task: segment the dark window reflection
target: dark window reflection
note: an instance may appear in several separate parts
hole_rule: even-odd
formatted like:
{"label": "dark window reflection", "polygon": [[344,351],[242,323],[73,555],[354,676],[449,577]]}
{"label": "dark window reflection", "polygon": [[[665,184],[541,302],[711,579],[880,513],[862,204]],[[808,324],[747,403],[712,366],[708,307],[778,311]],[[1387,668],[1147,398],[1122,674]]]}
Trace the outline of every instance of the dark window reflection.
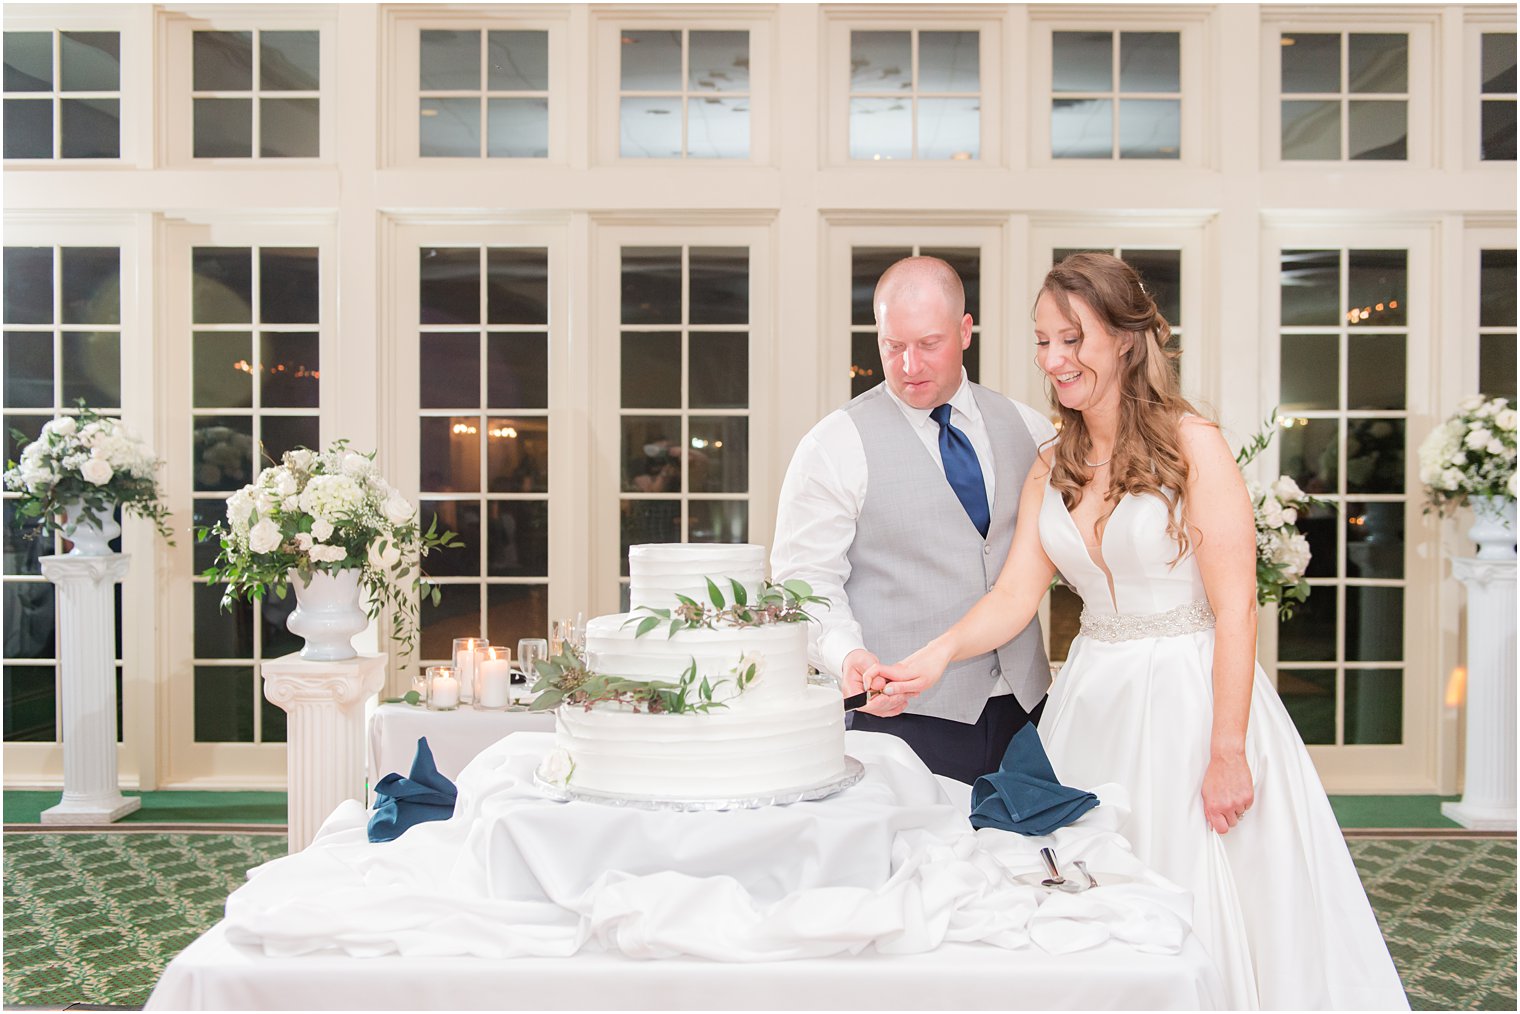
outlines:
{"label": "dark window reflection", "polygon": [[3,671],[4,693],[4,740],[8,742],[51,742],[57,739],[56,717],[58,705],[55,668],[51,666],[5,665]]}
{"label": "dark window reflection", "polygon": [[692,416],[690,422],[688,489],[693,492],[741,493],[748,491],[748,419],[744,417],[714,417]]}
{"label": "dark window reflection", "polygon": [[873,305],[874,291],[879,278],[891,264],[912,254],[911,248],[881,248],[857,247],[852,249],[851,321],[853,325],[874,326],[875,321]]}
{"label": "dark window reflection", "polygon": [[1348,586],[1346,590],[1346,633],[1345,656],[1348,660],[1365,661],[1396,661],[1403,658],[1403,589],[1395,587],[1368,587]]}
{"label": "dark window reflection", "polygon": [[1284,412],[1337,409],[1339,405],[1339,338],[1333,334],[1315,335],[1285,334],[1280,337],[1280,409]]}
{"label": "dark window reflection", "polygon": [[119,332],[63,332],[60,337],[62,356],[62,386],[64,403],[71,404],[81,397],[94,408],[119,408],[122,402],[121,381],[121,336]]}
{"label": "dark window reflection", "polygon": [[1284,661],[1333,661],[1336,657],[1336,589],[1332,586],[1320,586],[1314,588],[1306,602],[1296,606],[1292,617],[1282,622],[1279,629],[1279,658]]}
{"label": "dark window reflection", "polygon": [[547,585],[492,584],[487,586],[487,612],[485,634],[493,643],[510,646],[516,660],[518,641],[524,638],[544,638],[549,628],[547,597]]}
{"label": "dark window reflection", "polygon": [[[420,653],[421,659],[450,659],[452,652],[452,642],[456,637],[482,637],[480,603],[480,585],[472,584],[440,586],[440,601],[434,606],[430,597],[422,599],[420,608],[421,620]],[[427,562],[431,565],[431,556]]]}
{"label": "dark window reflection", "polygon": [[1403,250],[1351,250],[1349,254],[1348,280],[1349,310],[1357,309],[1357,317],[1351,323],[1372,326],[1405,326],[1407,322],[1407,252]]}
{"label": "dark window reflection", "polygon": [[488,336],[487,393],[489,408],[548,408],[548,377],[549,359],[548,336],[544,334],[493,333]]}
{"label": "dark window reflection", "polygon": [[193,585],[194,615],[194,648],[196,657],[206,659],[233,658],[252,658],[254,651],[254,605],[246,601],[233,601],[228,609],[222,609],[224,585],[197,583]]}
{"label": "dark window reflection", "polygon": [[677,324],[682,322],[681,291],[681,252],[679,248],[649,248],[625,247],[622,251],[622,322],[626,324]]}
{"label": "dark window reflection", "polygon": [[1347,577],[1398,579],[1404,577],[1404,523],[1405,504],[1398,502],[1354,502],[1348,502],[1346,524],[1347,546]]}
{"label": "dark window reflection", "polygon": [[1335,743],[1336,707],[1336,675],[1332,670],[1278,669],[1278,693],[1304,742],[1313,745],[1330,745]]}
{"label": "dark window reflection", "polygon": [[425,324],[455,324],[478,323],[480,319],[480,253],[478,248],[423,248],[420,253],[420,300],[421,322]]}
{"label": "dark window reflection", "polygon": [[424,532],[436,522],[438,531],[454,531],[464,547],[428,555],[423,568],[431,575],[438,577],[472,577],[480,574],[481,509],[479,501],[446,501],[424,500],[420,506],[420,523]]}
{"label": "dark window reflection", "polygon": [[511,418],[493,417],[487,420],[487,463],[488,491],[495,493],[515,493],[548,492],[548,420],[543,417],[519,417]]}
{"label": "dark window reflection", "polygon": [[253,712],[255,691],[252,666],[196,666],[194,673],[194,738],[196,742],[254,742],[254,723]]}
{"label": "dark window reflection", "polygon": [[51,659],[56,657],[55,629],[55,598],[53,585],[45,581],[5,581],[3,587],[5,612],[4,653],[7,658]]}
{"label": "dark window reflection", "polygon": [[261,653],[263,659],[275,659],[300,651],[304,645],[304,640],[288,630],[287,622],[297,605],[293,588],[283,600],[271,595],[258,606],[262,636]]}
{"label": "dark window reflection", "polygon": [[855,397],[882,383],[884,378],[876,332],[856,332],[851,335],[851,396]]}
{"label": "dark window reflection", "polygon": [[748,502],[743,500],[718,500],[714,501],[693,501],[689,504],[688,541],[696,543],[723,543],[740,544],[748,541]]}
{"label": "dark window reflection", "polygon": [[7,159],[49,159],[53,157],[53,103],[47,99],[17,99],[7,98],[3,100],[4,120],[3,156]]}
{"label": "dark window reflection", "polygon": [[1125,249],[1122,258],[1137,271],[1146,290],[1156,302],[1159,311],[1173,327],[1180,327],[1181,250],[1155,250]]}
{"label": "dark window reflection", "polygon": [[495,248],[487,250],[487,301],[488,319],[491,324],[543,325],[548,323],[548,283],[547,250],[543,248]]}
{"label": "dark window reflection", "polygon": [[420,419],[420,480],[422,493],[480,492],[481,450],[480,420],[478,416],[437,417]]}
{"label": "dark window reflection", "polygon": [[1505,249],[1486,249],[1481,251],[1480,270],[1480,306],[1479,325],[1483,327],[1515,327],[1517,322],[1516,299],[1517,273],[1517,257],[1515,248]]}
{"label": "dark window reflection", "polygon": [[253,37],[250,31],[195,31],[193,35],[193,89],[197,91],[251,91],[253,84]]}
{"label": "dark window reflection", "polygon": [[4,404],[10,407],[51,407],[54,402],[54,360],[53,337],[51,332],[6,331],[4,335]]}
{"label": "dark window reflection", "polygon": [[1405,422],[1401,419],[1354,419],[1348,421],[1346,452],[1347,492],[1399,493],[1404,491],[1405,469]]}
{"label": "dark window reflection", "polygon": [[622,419],[622,490],[626,492],[651,493],[678,493],[681,489],[682,462],[684,455],[681,436],[681,419],[677,416],[627,416]]}
{"label": "dark window reflection", "polygon": [[[1311,578],[1337,576],[1337,537],[1340,524],[1339,508],[1333,503],[1327,506],[1314,505],[1298,517],[1298,527],[1309,542],[1311,557],[1305,576]],[[1320,588],[1314,594],[1334,596],[1334,588]]]}
{"label": "dark window reflection", "polygon": [[53,324],[53,249],[49,247],[17,247],[9,246],[4,249],[4,273],[3,296],[5,322],[16,324]]}
{"label": "dark window reflection", "polygon": [[1281,431],[1278,437],[1281,468],[1284,474],[1291,475],[1305,492],[1316,494],[1333,494],[1337,492],[1338,444],[1338,425],[1335,419],[1307,419]]}
{"label": "dark window reflection", "polygon": [[193,289],[192,298],[192,316],[195,323],[249,323],[252,319],[252,251],[246,248],[198,247],[192,253]]}
{"label": "dark window reflection", "polygon": [[625,577],[629,575],[628,550],[629,546],[651,543],[673,543],[682,541],[681,524],[681,505],[678,499],[650,499],[628,500],[621,501],[620,522],[620,548],[621,574]]}
{"label": "dark window reflection", "polygon": [[1352,334],[1349,338],[1348,362],[1347,407],[1351,409],[1373,409],[1396,410],[1405,408],[1406,369],[1405,336],[1398,334]]}
{"label": "dark window reflection", "polygon": [[1403,671],[1399,669],[1348,669],[1346,673],[1345,700],[1345,729],[1344,742],[1348,744],[1398,744],[1403,742]]}
{"label": "dark window reflection", "polygon": [[628,408],[680,408],[682,404],[681,373],[681,335],[675,332],[629,332],[622,335],[621,362],[621,404]]}
{"label": "dark window reflection", "polygon": [[264,406],[282,408],[317,407],[319,403],[320,371],[320,341],[316,332],[263,332],[261,336],[261,401]]}
{"label": "dark window reflection", "polygon": [[192,360],[192,397],[196,408],[242,408],[252,406],[252,373],[251,337],[249,332],[197,332],[193,337]]}
{"label": "dark window reflection", "polygon": [[[965,312],[971,314],[975,322],[980,323],[980,250],[976,248],[939,248],[925,247],[920,250],[921,255],[937,257],[947,262],[956,271],[962,282],[965,293]],[[869,292],[866,298],[869,302],[870,296]],[[872,323],[868,320],[861,323]]]}
{"label": "dark window reflection", "polygon": [[488,513],[486,547],[487,555],[487,573],[491,576],[548,576],[548,548],[549,506],[545,501],[493,501],[488,503]]}
{"label": "dark window reflection", "polygon": [[265,414],[261,420],[261,441],[263,446],[258,465],[259,469],[280,461],[284,453],[299,447],[320,450],[322,446],[320,436],[320,419],[316,416],[279,416]]}
{"label": "dark window reflection", "polygon": [[194,480],[196,490],[218,490],[235,491],[251,481],[254,469],[254,450],[251,418],[246,416],[196,416],[194,420],[193,442]]}
{"label": "dark window reflection", "polygon": [[318,249],[314,248],[265,248],[260,250],[260,264],[261,320],[266,323],[314,324],[320,322],[319,300],[320,296]]}
{"label": "dark window reflection", "polygon": [[1516,401],[1517,340],[1514,331],[1506,334],[1490,334],[1480,336],[1479,379],[1479,390],[1490,397],[1505,397],[1512,403]]}
{"label": "dark window reflection", "polygon": [[89,99],[62,99],[59,104],[60,147],[59,152],[61,158],[103,158],[112,159],[120,157],[120,100],[115,98],[93,98]]}
{"label": "dark window reflection", "polygon": [[120,324],[120,253],[117,247],[67,247],[60,250],[61,268],[61,317],[64,324]]}
{"label": "dark window reflection", "polygon": [[39,521],[35,518],[23,518],[18,513],[19,500],[6,498],[3,502],[4,528],[4,555],[3,572],[5,576],[41,574],[40,562],[41,556],[50,555],[55,551],[53,537],[43,532]]}
{"label": "dark window reflection", "polygon": [[1339,325],[1343,319],[1340,305],[1339,252],[1332,250],[1284,250],[1281,257],[1281,321],[1284,326],[1315,325]]}
{"label": "dark window reflection", "polygon": [[[225,500],[219,499],[196,498],[193,502],[192,526],[199,528],[208,528],[216,524],[226,522]],[[202,573],[214,564],[215,559],[220,551],[220,540],[213,536],[194,543],[193,554],[194,569],[197,574]]]}
{"label": "dark window reflection", "polygon": [[1515,99],[1503,100],[1486,100],[1481,103],[1481,159],[1487,161],[1515,161],[1517,156],[1517,143],[1516,138],[1517,116]]}
{"label": "dark window reflection", "polygon": [[749,250],[743,247],[713,248],[693,247],[689,252],[689,321],[694,324],[746,324],[749,319]]}
{"label": "dark window reflection", "polygon": [[476,408],[479,403],[479,363],[480,339],[477,333],[425,333],[420,336],[419,359],[419,403],[421,408]]}
{"label": "dark window reflection", "polygon": [[747,334],[735,332],[693,332],[689,339],[689,362],[688,366],[689,402],[692,408],[744,408],[748,406],[748,368],[749,338]]}

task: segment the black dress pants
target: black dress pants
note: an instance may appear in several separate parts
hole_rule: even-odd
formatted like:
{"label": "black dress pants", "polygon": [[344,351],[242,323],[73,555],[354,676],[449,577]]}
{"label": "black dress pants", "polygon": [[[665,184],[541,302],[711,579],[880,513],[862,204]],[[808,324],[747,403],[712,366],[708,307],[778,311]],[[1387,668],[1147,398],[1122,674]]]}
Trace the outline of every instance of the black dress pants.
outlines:
{"label": "black dress pants", "polygon": [[989,698],[977,722],[968,724],[930,716],[905,713],[887,718],[853,711],[852,729],[888,733],[903,739],[932,772],[970,784],[983,774],[997,770],[1014,735],[1027,723],[1038,723],[1046,699],[1042,698],[1032,711],[1026,712],[1010,693]]}

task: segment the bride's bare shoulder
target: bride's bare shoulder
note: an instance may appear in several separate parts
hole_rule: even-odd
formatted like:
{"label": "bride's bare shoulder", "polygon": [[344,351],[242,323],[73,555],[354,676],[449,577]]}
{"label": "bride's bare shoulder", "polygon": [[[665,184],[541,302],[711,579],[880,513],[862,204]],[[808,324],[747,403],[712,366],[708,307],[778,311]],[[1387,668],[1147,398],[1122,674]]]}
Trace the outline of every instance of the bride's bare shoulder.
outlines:
{"label": "bride's bare shoulder", "polygon": [[1031,467],[1027,479],[1029,483],[1042,482],[1051,474],[1055,452],[1056,439],[1054,438],[1037,449],[1037,459]]}

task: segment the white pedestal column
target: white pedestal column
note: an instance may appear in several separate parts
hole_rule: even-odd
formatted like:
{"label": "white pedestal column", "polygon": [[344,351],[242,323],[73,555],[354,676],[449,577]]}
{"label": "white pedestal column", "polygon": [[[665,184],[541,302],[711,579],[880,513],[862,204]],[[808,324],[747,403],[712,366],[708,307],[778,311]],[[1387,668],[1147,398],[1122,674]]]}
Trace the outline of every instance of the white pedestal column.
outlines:
{"label": "white pedestal column", "polygon": [[288,713],[287,735],[289,850],[296,853],[309,844],[323,820],[345,799],[365,800],[365,702],[384,685],[386,655],[366,653],[344,661],[305,661],[296,653],[263,663],[262,670],[265,697]]}
{"label": "white pedestal column", "polygon": [[1466,828],[1515,831],[1517,823],[1516,800],[1516,562],[1512,560],[1487,560],[1460,558],[1453,560],[1453,574],[1467,587],[1467,679],[1464,795],[1459,802],[1442,804],[1442,813]]}
{"label": "white pedestal column", "polygon": [[61,803],[42,812],[43,824],[95,824],[112,822],[141,807],[140,797],[123,797],[118,786],[116,698],[114,655],[115,627],[113,588],[127,573],[129,558],[121,553],[98,556],[54,555],[41,557],[41,570],[56,587],[59,620],[57,639],[61,672],[64,762],[64,788]]}

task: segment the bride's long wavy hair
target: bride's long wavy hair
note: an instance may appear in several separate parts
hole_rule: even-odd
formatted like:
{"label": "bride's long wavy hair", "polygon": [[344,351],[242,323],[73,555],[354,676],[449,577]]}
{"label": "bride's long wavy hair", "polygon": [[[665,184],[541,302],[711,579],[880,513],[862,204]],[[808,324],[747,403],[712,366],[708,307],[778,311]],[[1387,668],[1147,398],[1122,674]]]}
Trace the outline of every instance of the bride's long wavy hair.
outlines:
{"label": "bride's long wavy hair", "polygon": [[[1179,546],[1174,564],[1191,550],[1186,489],[1189,467],[1180,445],[1178,426],[1182,415],[1197,412],[1181,394],[1175,362],[1180,353],[1171,344],[1171,328],[1132,267],[1118,258],[1104,253],[1088,252],[1069,255],[1047,274],[1039,294],[1053,299],[1065,318],[1081,331],[1081,324],[1070,303],[1072,295],[1080,298],[1115,339],[1132,338],[1132,347],[1119,357],[1120,413],[1104,510],[1099,520],[1104,524],[1124,494],[1157,494],[1169,503],[1168,533]],[[1068,510],[1074,509],[1095,470],[1085,464],[1092,454],[1092,439],[1080,412],[1063,407],[1046,377],[1047,392],[1061,419],[1061,435],[1054,448],[1051,483],[1058,489]],[[1092,369],[1081,360],[1081,344],[1075,356],[1084,369]]]}

